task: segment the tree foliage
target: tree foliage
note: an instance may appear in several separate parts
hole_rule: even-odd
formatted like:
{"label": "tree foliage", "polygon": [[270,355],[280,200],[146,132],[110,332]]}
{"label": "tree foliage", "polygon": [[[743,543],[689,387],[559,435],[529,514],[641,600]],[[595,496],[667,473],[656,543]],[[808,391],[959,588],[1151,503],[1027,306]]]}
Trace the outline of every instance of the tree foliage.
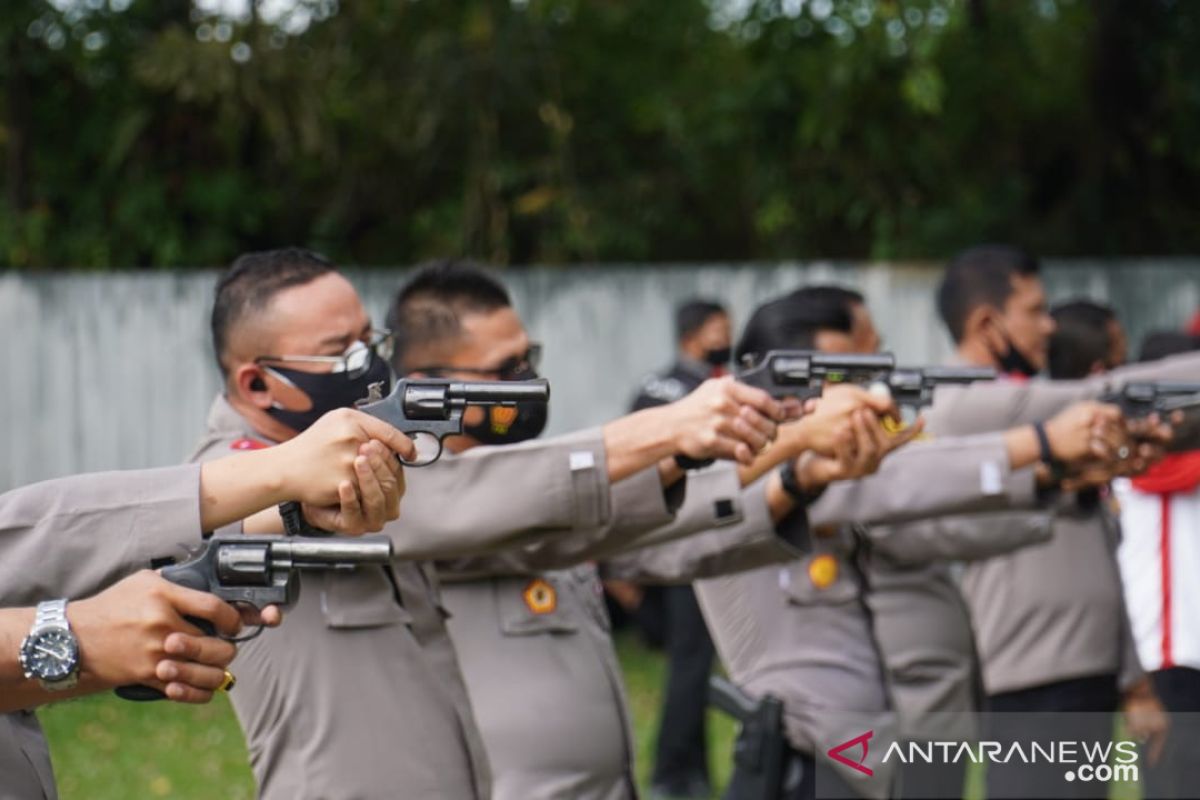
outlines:
{"label": "tree foliage", "polygon": [[364,0],[300,0],[268,4],[251,0],[243,13],[209,0],[12,0],[0,5],[0,140],[6,207],[0,219],[0,263],[20,268],[214,265],[243,250],[296,242],[320,248],[346,263],[405,263],[436,255],[466,254],[497,263],[846,257],[939,257],[963,243],[986,238],[1016,239],[1052,255],[1162,254],[1200,250],[1191,204],[1200,193],[1200,4],[1171,0]]}

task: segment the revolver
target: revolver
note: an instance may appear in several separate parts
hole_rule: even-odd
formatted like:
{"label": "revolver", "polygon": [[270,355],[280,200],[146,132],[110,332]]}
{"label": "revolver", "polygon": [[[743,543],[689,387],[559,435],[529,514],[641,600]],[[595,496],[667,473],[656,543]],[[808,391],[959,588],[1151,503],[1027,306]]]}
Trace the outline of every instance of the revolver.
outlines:
{"label": "revolver", "polygon": [[979,381],[988,381],[997,379],[997,372],[990,368],[968,367],[943,367],[936,366],[920,368],[898,368],[885,375],[877,376],[877,380],[888,387],[898,407],[916,411],[932,405],[936,387],[945,384],[954,384],[963,385]]}
{"label": "revolver", "polygon": [[[315,539],[286,536],[240,536],[211,538],[195,555],[185,561],[161,569],[162,578],[182,586],[214,594],[231,605],[245,605],[260,609],[268,605],[289,606],[298,599],[300,590],[300,571],[305,570],[353,570],[364,564],[390,564],[393,550],[391,539],[384,535],[344,538]],[[115,693],[124,699],[144,701],[163,699],[164,695],[159,690],[143,685],[129,685],[116,688]],[[208,620],[187,616],[186,620],[210,636],[216,634],[213,626]],[[251,635],[230,641],[245,641],[262,633],[260,627]]]}
{"label": "revolver", "polygon": [[737,375],[738,381],[763,389],[776,399],[795,398],[801,401],[819,397],[825,383],[843,383],[870,384],[895,368],[895,360],[893,354],[836,354],[798,350],[777,350],[768,352],[755,366],[748,367]]}
{"label": "revolver", "polygon": [[1102,397],[1103,402],[1119,405],[1124,416],[1131,419],[1142,419],[1155,413],[1167,414],[1177,410],[1184,410],[1200,406],[1200,383],[1168,382],[1132,382],[1126,384],[1116,391],[1111,392]]}
{"label": "revolver", "polygon": [[548,403],[550,394],[549,382],[545,379],[521,381],[461,381],[431,378],[406,378],[398,381],[386,398],[382,394],[384,383],[371,384],[369,396],[355,404],[359,410],[385,421],[412,438],[417,448],[417,457],[413,462],[404,461],[405,466],[416,467],[427,466],[441,457],[445,437],[461,434],[463,430],[463,415],[467,405],[515,407],[519,403]]}

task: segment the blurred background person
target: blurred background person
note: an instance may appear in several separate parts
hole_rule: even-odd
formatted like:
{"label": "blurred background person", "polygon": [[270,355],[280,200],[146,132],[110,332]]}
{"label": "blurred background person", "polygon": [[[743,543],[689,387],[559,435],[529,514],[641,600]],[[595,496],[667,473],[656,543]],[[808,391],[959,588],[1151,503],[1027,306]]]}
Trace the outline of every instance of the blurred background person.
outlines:
{"label": "blurred background person", "polygon": [[[663,798],[707,798],[712,793],[707,751],[706,710],[708,681],[716,653],[691,585],[641,588],[624,581],[609,581],[609,591],[627,611],[631,611],[649,640],[660,639],[666,651],[667,665],[657,731],[652,778],[652,796]],[[676,401],[696,389],[704,380],[727,373],[732,351],[731,317],[721,303],[696,297],[677,306],[675,314],[676,361],[667,369],[644,377],[630,410],[636,411]]]}
{"label": "blurred background person", "polygon": [[[1200,630],[1195,622],[1200,618],[1200,450],[1171,453],[1142,476],[1114,481],[1113,489],[1119,504],[1122,535],[1118,559],[1138,654],[1165,709],[1175,714],[1166,743],[1159,751],[1151,746],[1142,761],[1145,798],[1179,798],[1193,796],[1200,785],[1200,744],[1195,737],[1200,728],[1191,718],[1177,715],[1200,713]],[[1200,338],[1184,332],[1164,331],[1148,334],[1142,345],[1141,360],[1145,361],[1200,349]]]}
{"label": "blurred background person", "polygon": [[1059,379],[1080,379],[1103,373],[1124,364],[1127,358],[1127,342],[1124,330],[1110,306],[1082,299],[1056,304],[1050,312],[1056,326],[1048,347],[1048,369],[1052,377]]}

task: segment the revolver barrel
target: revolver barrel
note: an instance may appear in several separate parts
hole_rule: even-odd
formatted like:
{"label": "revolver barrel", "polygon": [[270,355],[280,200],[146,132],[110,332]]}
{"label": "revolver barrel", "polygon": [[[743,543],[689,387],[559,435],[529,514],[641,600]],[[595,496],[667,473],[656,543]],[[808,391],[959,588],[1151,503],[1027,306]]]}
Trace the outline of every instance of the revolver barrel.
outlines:
{"label": "revolver barrel", "polygon": [[354,565],[375,563],[385,564],[391,561],[393,549],[391,539],[386,536],[371,536],[351,539],[343,538],[282,540],[272,544],[271,557],[273,562],[286,561],[298,566],[318,566],[342,564]]}
{"label": "revolver barrel", "polygon": [[480,405],[499,404],[513,404],[521,401],[548,402],[550,395],[549,383],[545,378],[525,381],[469,382],[455,382],[448,387],[448,396],[453,399],[460,399],[470,404]]}

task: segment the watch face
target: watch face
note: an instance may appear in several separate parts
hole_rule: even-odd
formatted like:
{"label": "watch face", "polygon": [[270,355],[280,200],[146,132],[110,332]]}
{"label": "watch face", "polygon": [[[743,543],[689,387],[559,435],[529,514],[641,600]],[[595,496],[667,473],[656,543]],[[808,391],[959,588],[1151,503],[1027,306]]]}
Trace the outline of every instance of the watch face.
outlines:
{"label": "watch face", "polygon": [[74,670],[78,660],[78,652],[76,640],[66,629],[51,629],[29,636],[23,644],[20,655],[22,666],[30,676],[48,681],[62,680],[70,675]]}

